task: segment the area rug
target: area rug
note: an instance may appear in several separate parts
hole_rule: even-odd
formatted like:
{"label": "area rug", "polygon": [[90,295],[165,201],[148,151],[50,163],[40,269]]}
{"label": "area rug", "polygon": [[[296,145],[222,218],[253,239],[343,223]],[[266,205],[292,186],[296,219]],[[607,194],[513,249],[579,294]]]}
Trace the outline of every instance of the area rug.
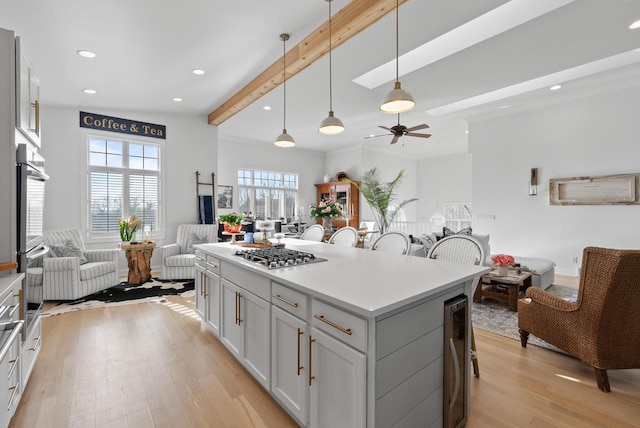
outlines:
{"label": "area rug", "polygon": [[[489,331],[493,333],[515,339],[519,341],[520,337],[518,327],[518,312],[509,311],[507,302],[494,300],[489,298],[483,298],[481,303],[474,303],[472,306],[472,323],[474,328],[478,328]],[[571,301],[575,301],[577,294],[577,288],[553,284],[545,290],[557,296]],[[562,352],[557,348],[538,338],[530,334],[528,343]]]}
{"label": "area rug", "polygon": [[184,297],[192,297],[194,294],[194,280],[178,280],[176,281],[153,278],[141,285],[133,285],[123,282],[117,285],[93,294],[71,301],[61,302],[43,312],[42,316],[47,317],[75,311],[148,302],[161,302],[164,300],[163,296],[172,295],[180,295]]}

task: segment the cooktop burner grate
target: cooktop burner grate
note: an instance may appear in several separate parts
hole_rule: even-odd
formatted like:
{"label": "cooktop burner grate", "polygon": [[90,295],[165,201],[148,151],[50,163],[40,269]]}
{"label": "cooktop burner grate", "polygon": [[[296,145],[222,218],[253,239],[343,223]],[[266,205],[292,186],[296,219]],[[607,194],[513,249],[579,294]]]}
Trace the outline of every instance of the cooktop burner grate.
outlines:
{"label": "cooktop burner grate", "polygon": [[290,266],[305,265],[325,261],[327,259],[316,257],[311,253],[284,248],[264,248],[260,249],[240,250],[235,251],[236,256],[242,257],[246,260],[254,262],[263,266],[269,269],[276,269]]}

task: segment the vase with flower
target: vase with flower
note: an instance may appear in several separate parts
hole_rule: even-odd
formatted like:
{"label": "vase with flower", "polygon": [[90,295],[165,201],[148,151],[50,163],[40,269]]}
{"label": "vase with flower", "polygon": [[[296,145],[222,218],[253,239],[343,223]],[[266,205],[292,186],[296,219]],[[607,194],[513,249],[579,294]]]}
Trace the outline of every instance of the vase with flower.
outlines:
{"label": "vase with flower", "polygon": [[142,221],[133,213],[129,218],[125,219],[120,219],[118,220],[120,238],[123,243],[136,243],[136,232]]}
{"label": "vase with flower", "polygon": [[322,220],[323,226],[326,229],[332,229],[332,220],[335,218],[342,217],[343,213],[342,212],[343,207],[339,202],[329,201],[322,200],[317,206],[311,206],[309,215],[317,220]]}
{"label": "vase with flower", "polygon": [[513,256],[505,254],[496,254],[491,257],[492,262],[496,268],[498,276],[507,276],[509,267],[515,265],[515,260]]}

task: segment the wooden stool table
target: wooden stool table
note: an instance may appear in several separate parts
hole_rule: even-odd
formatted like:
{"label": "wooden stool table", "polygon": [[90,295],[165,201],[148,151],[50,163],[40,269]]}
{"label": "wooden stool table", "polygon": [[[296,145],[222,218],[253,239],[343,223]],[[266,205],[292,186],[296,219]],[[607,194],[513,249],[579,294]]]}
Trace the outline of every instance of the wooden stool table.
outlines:
{"label": "wooden stool table", "polygon": [[156,244],[152,242],[146,243],[121,244],[120,248],[125,251],[125,255],[128,263],[128,278],[127,282],[130,284],[140,285],[151,279],[151,257]]}
{"label": "wooden stool table", "polygon": [[532,285],[532,278],[533,272],[529,271],[524,271],[520,274],[514,269],[510,268],[506,276],[501,276],[497,275],[497,270],[493,270],[489,273],[481,276],[480,283],[476,288],[473,298],[474,303],[480,303],[483,296],[508,302],[508,307],[510,311],[517,311],[517,301],[521,291],[525,292],[528,287]]}

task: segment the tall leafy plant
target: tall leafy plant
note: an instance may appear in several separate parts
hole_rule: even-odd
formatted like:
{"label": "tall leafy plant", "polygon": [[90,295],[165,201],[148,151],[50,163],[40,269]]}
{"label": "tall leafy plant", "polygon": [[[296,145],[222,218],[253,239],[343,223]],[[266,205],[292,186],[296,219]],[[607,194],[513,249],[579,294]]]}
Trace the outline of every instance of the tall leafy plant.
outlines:
{"label": "tall leafy plant", "polygon": [[395,199],[394,188],[400,184],[405,170],[400,170],[397,176],[390,182],[381,182],[379,178],[379,172],[376,166],[370,170],[366,172],[359,183],[348,179],[345,180],[354,184],[359,190],[373,211],[377,225],[381,234],[386,232],[400,209],[409,203],[417,200],[417,198],[406,199],[398,204],[391,204]]}

